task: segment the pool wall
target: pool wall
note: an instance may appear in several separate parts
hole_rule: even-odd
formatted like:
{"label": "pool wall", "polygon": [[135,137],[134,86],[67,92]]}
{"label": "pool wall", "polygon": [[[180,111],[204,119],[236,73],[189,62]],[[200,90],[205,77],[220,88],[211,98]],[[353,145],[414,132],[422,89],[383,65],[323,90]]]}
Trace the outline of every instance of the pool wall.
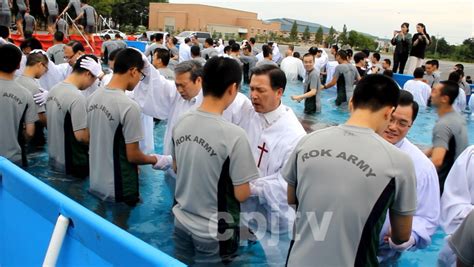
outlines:
{"label": "pool wall", "polygon": [[68,228],[56,266],[184,266],[182,263],[130,234],[109,222],[50,187],[4,158],[0,156],[0,266],[38,266],[42,265],[55,224],[60,214],[70,219],[73,223]]}

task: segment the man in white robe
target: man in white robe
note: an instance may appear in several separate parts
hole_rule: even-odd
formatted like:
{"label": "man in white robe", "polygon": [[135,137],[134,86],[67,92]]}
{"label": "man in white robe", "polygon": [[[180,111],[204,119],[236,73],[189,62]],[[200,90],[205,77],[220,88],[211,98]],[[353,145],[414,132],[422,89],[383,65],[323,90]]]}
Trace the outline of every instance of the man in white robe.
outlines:
{"label": "man in white robe", "polygon": [[[440,192],[437,172],[435,167],[422,151],[410,142],[406,137],[409,130],[416,118],[418,111],[418,104],[414,99],[412,94],[407,91],[400,91],[399,103],[386,130],[382,134],[383,138],[397,147],[411,158],[414,164],[416,174],[417,186],[417,208],[413,218],[411,238],[410,239],[413,243],[409,251],[413,251],[417,249],[423,249],[431,244],[431,237],[437,229],[440,212],[440,204],[439,196]],[[380,233],[380,240],[378,254],[378,258],[380,262],[384,262],[397,259],[402,254],[391,249],[388,243],[388,237],[390,237],[390,224],[387,213],[387,218]]]}
{"label": "man in white robe", "polygon": [[191,54],[191,44],[192,46],[191,39],[189,38],[185,38],[183,43],[179,45],[179,59],[178,57],[179,63],[190,60],[192,59]]}
{"label": "man in white robe", "polygon": [[440,224],[444,231],[447,235],[446,242],[439,255],[438,262],[439,266],[456,266],[456,257],[447,242],[447,240],[458,228],[470,212],[474,210],[474,146],[468,146],[457,159],[451,169],[445,181],[444,192],[441,198],[441,211]]}
{"label": "man in white robe", "polygon": [[241,205],[243,222],[255,233],[261,244],[269,261],[283,262],[287,255],[291,233],[295,216],[294,210],[287,203],[287,184],[280,172],[297,143],[306,133],[291,108],[282,104],[281,100],[286,84],[285,74],[277,67],[270,65],[263,65],[253,69],[250,85],[250,96],[253,106],[243,106],[242,111],[242,120],[241,125],[247,133],[257,166],[260,172],[260,177],[250,183],[251,197]]}
{"label": "man in white robe", "polygon": [[292,45],[288,45],[288,48],[286,52],[286,57],[281,61],[280,68],[285,74],[288,82],[294,82],[298,81],[298,75],[302,78],[304,78],[306,73],[302,60],[293,56],[294,50],[294,46]]}

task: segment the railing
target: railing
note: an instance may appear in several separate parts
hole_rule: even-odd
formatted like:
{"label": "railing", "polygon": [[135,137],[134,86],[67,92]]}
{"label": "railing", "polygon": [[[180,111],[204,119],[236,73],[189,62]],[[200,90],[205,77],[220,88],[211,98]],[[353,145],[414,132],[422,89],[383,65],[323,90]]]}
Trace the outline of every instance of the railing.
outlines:
{"label": "railing", "polygon": [[[48,244],[52,245],[49,255],[44,263],[53,263],[57,266],[184,266],[182,263],[121,229],[50,187],[4,158],[0,156],[0,266],[40,266],[45,259]],[[53,229],[59,217],[62,218],[55,233],[56,237],[52,238]],[[66,233],[62,243],[62,235],[65,231]]]}

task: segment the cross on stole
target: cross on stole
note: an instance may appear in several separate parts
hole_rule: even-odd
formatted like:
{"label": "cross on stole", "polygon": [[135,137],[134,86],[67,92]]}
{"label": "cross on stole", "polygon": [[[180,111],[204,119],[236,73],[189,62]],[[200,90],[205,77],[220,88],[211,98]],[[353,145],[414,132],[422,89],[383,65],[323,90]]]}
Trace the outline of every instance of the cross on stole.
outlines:
{"label": "cross on stole", "polygon": [[261,151],[259,158],[258,164],[257,167],[260,167],[260,165],[263,154],[264,153],[269,151],[265,148],[266,143],[264,142],[262,146],[258,146],[258,149],[262,150]]}

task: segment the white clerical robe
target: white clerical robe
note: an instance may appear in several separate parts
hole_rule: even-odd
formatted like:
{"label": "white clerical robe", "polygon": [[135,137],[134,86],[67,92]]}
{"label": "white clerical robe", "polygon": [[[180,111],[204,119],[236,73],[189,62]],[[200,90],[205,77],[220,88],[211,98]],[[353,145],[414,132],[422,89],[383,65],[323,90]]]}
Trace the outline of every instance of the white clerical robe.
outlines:
{"label": "white clerical robe", "polygon": [[182,43],[179,48],[179,56],[178,61],[179,59],[179,63],[190,60],[192,59],[191,54],[191,50],[190,46],[184,43]]}
{"label": "white clerical robe", "polygon": [[292,56],[287,56],[281,61],[280,68],[285,74],[287,81],[297,81],[299,76],[304,79],[306,73],[302,60],[298,58],[296,58]]}
{"label": "white clerical robe", "polygon": [[453,104],[453,109],[459,113],[461,113],[462,114],[466,107],[466,95],[463,89],[461,88],[459,88],[459,92],[458,96],[455,100]]}
{"label": "white clerical robe", "polygon": [[[431,237],[435,232],[438,226],[438,222],[440,214],[440,193],[438,177],[436,169],[433,164],[420,149],[411,143],[408,139],[404,138],[395,145],[402,151],[409,155],[414,164],[416,174],[417,186],[417,206],[415,214],[413,217],[412,230],[411,236],[415,239],[415,246],[410,249],[412,251],[425,248],[431,244]],[[388,214],[380,234],[380,243],[378,254],[379,261],[382,262],[398,254],[389,248],[388,244],[384,242],[383,237],[389,232],[390,224]]]}
{"label": "white clerical robe", "polygon": [[[250,106],[245,107],[244,113],[241,125],[247,133],[257,166],[260,172],[260,178],[250,182],[251,192],[251,197],[245,202],[241,204],[242,212],[258,212],[265,216],[266,220],[266,230],[275,233],[284,233],[293,227],[295,216],[294,210],[287,204],[287,184],[280,173],[290,154],[294,149],[297,143],[306,133],[301,124],[295,115],[292,109],[281,104],[276,110],[265,114],[258,113]],[[244,215],[244,221],[251,219]]]}
{"label": "white clerical robe", "polygon": [[[441,200],[441,209],[440,224],[447,235],[453,234],[461,224],[467,215],[474,210],[474,146],[469,146],[459,156],[452,167],[446,179],[444,191]],[[455,256],[447,243],[446,242],[438,258],[441,266],[455,266]]]}
{"label": "white clerical robe", "polygon": [[325,50],[324,49],[320,49],[322,50],[321,56],[319,58],[315,58],[314,68],[318,70],[320,72],[327,65],[328,61],[328,56]]}
{"label": "white clerical robe", "polygon": [[[326,84],[332,81],[335,71],[336,67],[339,65],[337,61],[329,61],[326,65],[326,72],[327,76],[326,77]],[[332,87],[326,89],[337,88],[337,86],[335,85]]]}

